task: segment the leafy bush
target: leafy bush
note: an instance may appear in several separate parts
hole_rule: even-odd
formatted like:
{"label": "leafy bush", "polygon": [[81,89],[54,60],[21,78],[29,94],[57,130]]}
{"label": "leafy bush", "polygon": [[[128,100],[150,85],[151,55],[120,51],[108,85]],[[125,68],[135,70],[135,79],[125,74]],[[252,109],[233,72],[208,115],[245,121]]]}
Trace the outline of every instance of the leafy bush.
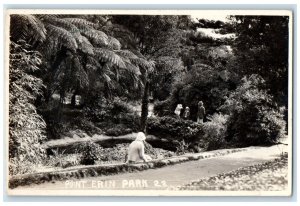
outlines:
{"label": "leafy bush", "polygon": [[126,125],[122,124],[118,124],[116,125],[112,125],[111,128],[108,128],[105,133],[106,135],[113,136],[118,136],[128,134],[134,131],[130,128],[126,127]]}
{"label": "leafy bush", "polygon": [[132,113],[133,111],[126,102],[125,102],[118,98],[115,98],[112,103],[110,107],[109,106],[110,112],[113,116],[120,114],[118,113]]}
{"label": "leafy bush", "polygon": [[191,143],[187,143],[183,140],[179,141],[176,141],[177,144],[176,149],[176,154],[180,155],[185,154],[188,150],[189,147]]}
{"label": "leafy bush", "polygon": [[204,125],[203,129],[205,134],[204,137],[207,143],[206,150],[213,150],[223,148],[228,144],[225,140],[225,138],[227,130],[227,123],[228,115],[224,115],[215,113],[214,115],[208,117],[208,121],[204,123]]}
{"label": "leafy bush", "polygon": [[102,132],[102,130],[95,126],[94,123],[84,118],[78,117],[77,117],[73,119],[71,123],[72,125],[71,124],[72,129],[79,129],[84,131],[88,133],[87,134],[91,136],[95,134],[101,134]]}
{"label": "leafy bush", "polygon": [[252,75],[249,77],[245,77],[242,79],[242,83],[229,97],[225,103],[221,108],[229,114],[227,136],[227,140],[233,143],[244,146],[255,145],[270,144],[274,143],[285,134],[285,122],[283,119],[284,108],[278,109],[278,105],[274,104],[273,97],[269,94],[265,88],[265,81],[259,75]]}
{"label": "leafy bush", "polygon": [[169,100],[160,101],[156,101],[154,104],[154,114],[158,116],[164,116],[169,115],[169,116],[174,114],[174,111],[172,111],[170,100],[168,99]]}
{"label": "leafy bush", "polygon": [[[50,139],[58,139],[62,137],[63,136],[69,136],[71,131],[80,130],[86,133],[91,136],[95,134],[103,134],[102,130],[97,127],[93,122],[86,118],[81,115],[75,116],[71,116],[67,114],[65,114],[65,111],[62,111],[63,115],[63,117],[61,120],[57,120],[55,116],[56,113],[52,110],[53,111],[43,111],[43,115],[47,123],[47,138]],[[52,113],[51,116],[47,114]]]}
{"label": "leafy bush", "polygon": [[46,160],[44,164],[47,166],[54,167],[60,167],[65,168],[78,165],[80,164],[80,156],[78,153],[72,154],[65,154],[65,150],[61,152],[58,151],[58,149],[56,150],[52,150],[53,155],[52,155]]}
{"label": "leafy bush", "polygon": [[202,138],[204,133],[203,132],[203,126],[194,122],[190,121],[187,121],[179,118],[167,117],[162,117],[152,118],[148,118],[147,129],[148,134],[151,134],[161,138],[165,138],[171,140],[185,140],[186,143],[197,142],[201,141]]}
{"label": "leafy bush", "polygon": [[112,102],[107,102],[109,101],[103,100],[99,105],[91,107],[86,107],[84,113],[86,119],[93,122],[104,132],[108,135],[115,136],[124,135],[132,132],[136,132],[139,130],[140,122],[140,117],[137,113],[133,111],[132,107],[127,103],[123,101],[116,97]]}
{"label": "leafy bush", "polygon": [[22,171],[22,167],[26,167],[27,165],[40,163],[45,155],[45,153],[40,143],[46,138],[45,133],[46,124],[42,118],[37,112],[34,102],[37,96],[42,94],[41,90],[43,86],[42,80],[34,76],[34,72],[40,70],[39,66],[41,62],[41,58],[39,53],[31,50],[29,45],[22,41],[17,44],[13,42],[10,44],[9,87],[9,156],[11,164],[10,165],[10,174],[24,173],[26,171]]}
{"label": "leafy bush", "polygon": [[9,159],[9,174],[12,175],[17,175],[31,173],[36,171],[36,168],[37,164],[31,161],[25,160],[22,158],[14,157]]}
{"label": "leafy bush", "polygon": [[[183,75],[182,80],[178,81],[173,84],[171,95],[169,97],[166,101],[157,104],[156,109],[159,112],[166,110],[169,110],[172,114],[175,109],[177,104],[182,104],[184,108],[187,106],[190,108],[190,118],[196,122],[197,117],[198,103],[200,100],[203,101],[205,109],[207,114],[213,114],[225,101],[231,90],[235,89],[236,83],[232,77],[231,79],[232,74],[226,70],[220,68],[214,68],[208,65],[198,64],[193,66],[187,73]],[[223,77],[225,72],[227,78]]]}
{"label": "leafy bush", "polygon": [[84,110],[85,117],[89,119],[94,122],[100,122],[110,120],[117,119],[117,116],[121,113],[133,113],[133,111],[129,104],[123,101],[119,98],[115,98],[112,102],[109,101],[105,99],[100,99],[98,104],[94,104],[90,106],[85,107]]}
{"label": "leafy bush", "polygon": [[80,153],[81,153],[80,162],[80,164],[87,165],[91,165],[95,164],[95,161],[99,159],[103,151],[103,148],[99,145],[93,142],[89,141],[87,142],[85,142],[79,145],[77,152]]}

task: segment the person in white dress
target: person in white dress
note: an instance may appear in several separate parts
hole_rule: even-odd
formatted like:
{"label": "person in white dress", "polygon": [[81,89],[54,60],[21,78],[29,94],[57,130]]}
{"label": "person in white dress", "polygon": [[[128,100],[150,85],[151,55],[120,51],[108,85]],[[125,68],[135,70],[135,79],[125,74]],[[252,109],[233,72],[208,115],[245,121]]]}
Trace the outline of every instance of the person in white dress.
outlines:
{"label": "person in white dress", "polygon": [[146,139],[146,137],[144,133],[143,132],[139,132],[137,135],[136,139],[130,144],[128,150],[128,154],[126,163],[130,163],[145,162],[152,160],[152,158],[148,155],[145,154],[145,149],[144,142]]}

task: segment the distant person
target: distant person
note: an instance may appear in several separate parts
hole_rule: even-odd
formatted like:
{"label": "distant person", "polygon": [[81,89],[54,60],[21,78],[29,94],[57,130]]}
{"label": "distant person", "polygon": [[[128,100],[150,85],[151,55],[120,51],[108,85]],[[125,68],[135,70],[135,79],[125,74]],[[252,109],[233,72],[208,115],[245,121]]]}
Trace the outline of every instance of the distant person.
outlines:
{"label": "distant person", "polygon": [[177,106],[174,112],[178,117],[180,117],[181,111],[183,108],[182,104],[177,104]]}
{"label": "distant person", "polygon": [[184,113],[183,117],[185,118],[183,119],[189,119],[190,115],[190,108],[188,107],[186,107]]}
{"label": "distant person", "polygon": [[197,120],[197,123],[203,123],[203,121],[205,114],[205,107],[204,109],[203,102],[201,101],[199,101],[198,104]]}
{"label": "distant person", "polygon": [[136,139],[129,145],[128,153],[128,157],[126,163],[146,162],[150,161],[152,159],[149,155],[145,155],[144,151],[145,149],[144,142],[146,138],[145,134],[143,132],[139,132],[137,135]]}

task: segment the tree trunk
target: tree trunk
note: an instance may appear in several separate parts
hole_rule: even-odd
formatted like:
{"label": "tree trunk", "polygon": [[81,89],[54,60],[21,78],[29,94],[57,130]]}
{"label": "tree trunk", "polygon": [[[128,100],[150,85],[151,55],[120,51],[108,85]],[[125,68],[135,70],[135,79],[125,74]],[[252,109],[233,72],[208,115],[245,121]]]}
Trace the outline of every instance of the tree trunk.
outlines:
{"label": "tree trunk", "polygon": [[148,113],[149,94],[149,82],[150,81],[146,80],[144,91],[143,97],[142,99],[141,116],[140,127],[141,131],[145,132],[146,128],[147,119]]}

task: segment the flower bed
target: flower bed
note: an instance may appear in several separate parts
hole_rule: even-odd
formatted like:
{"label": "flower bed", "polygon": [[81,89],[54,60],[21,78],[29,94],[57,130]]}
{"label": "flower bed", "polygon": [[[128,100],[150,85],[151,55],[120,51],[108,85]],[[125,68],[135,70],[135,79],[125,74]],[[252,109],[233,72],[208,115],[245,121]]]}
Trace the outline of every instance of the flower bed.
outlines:
{"label": "flower bed", "polygon": [[280,158],[261,164],[241,168],[237,170],[231,172],[225,173],[220,174],[216,176],[209,177],[195,181],[191,183],[181,187],[180,190],[214,190],[239,191],[243,190],[250,191],[281,191],[286,189],[288,182],[288,157],[287,153]]}

